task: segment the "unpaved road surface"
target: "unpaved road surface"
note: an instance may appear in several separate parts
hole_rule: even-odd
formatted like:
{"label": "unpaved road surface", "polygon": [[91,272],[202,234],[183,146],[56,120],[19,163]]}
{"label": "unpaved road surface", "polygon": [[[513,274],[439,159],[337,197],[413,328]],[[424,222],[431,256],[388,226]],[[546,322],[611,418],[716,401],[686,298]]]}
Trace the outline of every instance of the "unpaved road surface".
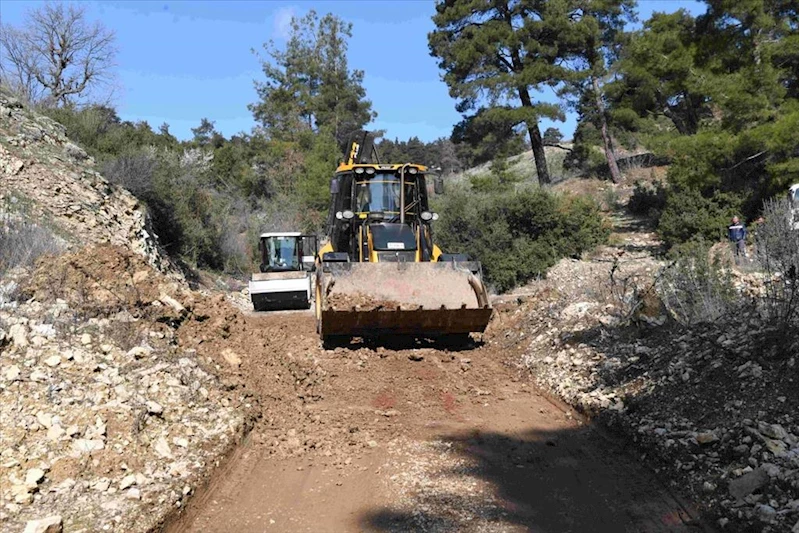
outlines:
{"label": "unpaved road surface", "polygon": [[523,371],[512,364],[517,354],[503,348],[501,327],[493,324],[483,345],[459,350],[420,346],[367,346],[355,344],[330,350],[321,349],[311,313],[275,313],[230,317],[224,340],[195,335],[194,343],[204,340],[217,348],[232,347],[243,362],[231,374],[232,385],[259,403],[263,415],[237,453],[194,498],[184,513],[167,527],[169,531],[237,532],[288,531],[338,532],[359,531],[425,531],[648,532],[705,530],[690,505],[676,497],[656,474],[642,468],[620,443],[588,424],[563,405],[542,395]]}

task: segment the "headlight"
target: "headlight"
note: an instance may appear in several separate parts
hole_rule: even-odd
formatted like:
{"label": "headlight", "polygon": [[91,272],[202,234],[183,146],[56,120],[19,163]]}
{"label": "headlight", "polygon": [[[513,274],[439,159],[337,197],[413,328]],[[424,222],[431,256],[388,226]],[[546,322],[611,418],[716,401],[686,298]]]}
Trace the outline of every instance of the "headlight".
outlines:
{"label": "headlight", "polygon": [[336,213],[336,219],[341,220],[343,219],[343,213],[340,211]]}
{"label": "headlight", "polygon": [[420,216],[421,216],[422,220],[427,221],[429,221],[433,219],[433,213],[427,211],[423,211],[425,212],[422,212]]}
{"label": "headlight", "polygon": [[363,167],[358,167],[353,171],[357,174],[363,174],[365,170]]}
{"label": "headlight", "polygon": [[373,167],[369,167],[365,169],[366,174],[367,174],[371,175],[375,173],[375,169]]}
{"label": "headlight", "polygon": [[348,220],[352,219],[355,215],[353,211],[349,210],[346,210],[342,212],[342,215],[343,219]]}
{"label": "headlight", "polygon": [[413,167],[409,167],[407,171],[409,174],[413,175],[417,174],[418,170],[417,168]]}
{"label": "headlight", "polygon": [[434,220],[434,221],[439,219],[439,214],[437,213],[433,213],[432,216],[432,220]]}

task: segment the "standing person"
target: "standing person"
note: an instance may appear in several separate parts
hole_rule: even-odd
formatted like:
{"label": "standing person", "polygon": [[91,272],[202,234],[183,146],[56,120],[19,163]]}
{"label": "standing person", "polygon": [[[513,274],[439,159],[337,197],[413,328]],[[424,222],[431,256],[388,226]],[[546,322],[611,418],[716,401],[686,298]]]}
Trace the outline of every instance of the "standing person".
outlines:
{"label": "standing person", "polygon": [[728,238],[734,246],[735,261],[738,263],[740,257],[747,257],[746,246],[746,239],[747,231],[745,225],[740,222],[739,218],[736,216],[732,218],[732,223],[728,228]]}

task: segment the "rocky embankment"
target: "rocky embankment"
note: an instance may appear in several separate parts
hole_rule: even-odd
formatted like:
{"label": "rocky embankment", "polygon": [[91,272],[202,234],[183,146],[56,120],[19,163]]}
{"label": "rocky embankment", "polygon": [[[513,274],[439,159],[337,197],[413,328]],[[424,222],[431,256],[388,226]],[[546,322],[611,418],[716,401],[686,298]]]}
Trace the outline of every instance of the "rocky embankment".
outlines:
{"label": "rocky embankment", "polygon": [[136,198],[126,190],[111,184],[95,170],[93,159],[81,148],[67,138],[64,126],[27,108],[17,99],[0,88],[0,203],[0,212],[6,199],[21,200],[30,211],[27,215],[36,221],[50,225],[59,237],[65,238],[68,248],[75,248],[90,243],[109,243],[125,247],[145,257],[151,266],[178,277],[177,271],[159,249],[150,229],[144,209]]}
{"label": "rocky embankment", "polygon": [[[202,350],[180,346],[179,328],[210,319],[203,298],[152,269],[143,258],[123,248],[102,245],[59,258],[59,265],[42,264],[33,274],[19,272],[3,279],[0,289],[0,472],[0,530],[20,531],[27,525],[34,531],[149,531],[185,500],[238,441],[247,423],[250,408],[218,379],[213,357]],[[59,524],[52,529],[35,529],[48,521]]]}
{"label": "rocky embankment", "polygon": [[[626,232],[622,247],[607,248],[586,261],[563,260],[551,271],[546,280],[527,287],[524,295],[508,297],[499,306],[499,320],[507,332],[494,342],[523,349],[523,360],[538,382],[580,410],[605,422],[631,443],[657,472],[692,499],[701,503],[724,531],[799,532],[799,344],[770,336],[761,318],[741,315],[730,321],[686,327],[672,323],[654,302],[648,302],[629,320],[620,320],[629,302],[619,297],[632,291],[619,289],[622,280],[633,281],[645,290],[662,264],[652,259],[645,250],[652,242],[652,236]],[[609,280],[614,266],[615,287]]]}
{"label": "rocky embankment", "polygon": [[191,290],[150,233],[145,210],[133,195],[111,184],[95,171],[93,159],[66,137],[64,127],[28,108],[0,89],[0,228],[14,218],[29,221],[50,232],[68,253],[58,257],[42,257],[36,267],[3,272],[0,285],[0,531],[149,531],[182,505],[239,440],[251,420],[251,405],[221,377],[225,359],[195,336],[189,344],[181,341],[181,329],[214,331],[229,309],[206,295]]}

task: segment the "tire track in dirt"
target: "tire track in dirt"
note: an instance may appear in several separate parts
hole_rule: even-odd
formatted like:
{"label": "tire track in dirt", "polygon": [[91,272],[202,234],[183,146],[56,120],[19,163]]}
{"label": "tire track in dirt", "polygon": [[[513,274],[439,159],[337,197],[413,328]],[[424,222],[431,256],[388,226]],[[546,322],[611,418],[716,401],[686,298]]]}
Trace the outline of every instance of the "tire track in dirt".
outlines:
{"label": "tire track in dirt", "polygon": [[194,499],[178,520],[173,521],[166,531],[475,531],[625,531],[648,532],[704,530],[695,513],[629,454],[623,445],[581,419],[576,413],[537,390],[525,372],[511,363],[519,355],[490,341],[503,335],[497,325],[485,345],[459,351],[428,346],[354,345],[323,351],[310,313],[246,315],[236,311],[220,316],[216,310],[204,328],[184,332],[183,341],[208,354],[231,350],[242,360],[240,366],[219,364],[231,384],[258,404],[263,415],[237,455],[201,497]]}

